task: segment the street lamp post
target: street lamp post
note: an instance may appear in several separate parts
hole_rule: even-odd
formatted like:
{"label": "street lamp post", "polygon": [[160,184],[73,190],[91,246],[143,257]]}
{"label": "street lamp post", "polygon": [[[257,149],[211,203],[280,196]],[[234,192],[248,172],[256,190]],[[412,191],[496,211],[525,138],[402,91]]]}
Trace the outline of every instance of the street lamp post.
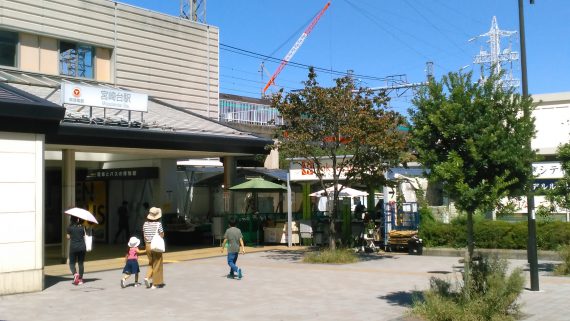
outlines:
{"label": "street lamp post", "polygon": [[[527,207],[528,229],[528,244],[527,253],[530,270],[530,275],[531,291],[539,291],[539,284],[538,269],[537,254],[536,231],[536,220],[534,208],[534,195],[530,189],[527,195]],[[521,60],[522,91],[523,97],[528,97],[528,81],[527,74],[526,53],[525,38],[524,15],[523,0],[518,0],[519,25]],[[534,0],[530,0],[530,4],[534,4]]]}

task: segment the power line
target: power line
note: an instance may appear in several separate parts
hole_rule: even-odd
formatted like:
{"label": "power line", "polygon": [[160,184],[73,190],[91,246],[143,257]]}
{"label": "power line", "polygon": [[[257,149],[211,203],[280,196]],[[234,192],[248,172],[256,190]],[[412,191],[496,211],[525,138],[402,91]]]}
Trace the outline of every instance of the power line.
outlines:
{"label": "power line", "polygon": [[[245,74],[259,76],[258,72],[254,72],[243,70],[236,68],[232,67],[220,66],[221,69],[227,69],[232,71],[239,72]],[[301,82],[297,80],[293,80],[285,78],[280,78],[280,83],[286,82],[287,83],[294,84],[292,85],[298,86]],[[261,86],[265,84],[265,82],[256,78],[255,80],[249,78],[247,79],[243,79],[243,80],[251,82],[255,82],[261,85]],[[231,77],[226,75],[224,75],[220,74],[220,77]],[[233,76],[235,78],[240,79],[239,77]]]}
{"label": "power line", "polygon": [[[263,85],[266,83],[261,81],[238,77],[225,75],[221,75],[221,78],[229,78],[244,81],[256,84],[258,85],[250,85],[252,84],[244,85],[245,86],[259,88],[258,84],[259,85]],[[292,90],[295,89],[297,89],[297,87],[281,86],[279,87],[281,87]]]}
{"label": "power line", "polygon": [[416,8],[413,4],[407,1],[403,2],[410,7],[426,22],[436,30],[447,39],[457,48],[465,53],[466,53],[464,48],[462,48],[458,45],[437,26],[426,17],[422,13],[421,11]]}
{"label": "power line", "polygon": [[253,95],[259,95],[259,92],[245,91],[247,90],[238,89],[227,87],[220,87],[220,91],[226,93],[236,93],[238,92]]}
{"label": "power line", "polygon": [[[244,55],[250,57],[264,60],[273,62],[278,64],[281,63],[282,59],[277,58],[269,56],[248,50],[220,43],[220,48],[224,50],[238,54]],[[312,67],[317,71],[330,74],[341,76],[346,76],[349,74],[344,71],[339,71],[300,63],[292,61],[289,61],[288,65],[297,68],[306,69]],[[352,73],[351,76],[358,78],[369,80],[383,81],[387,81],[392,80],[393,76],[383,77],[372,76],[360,74],[356,74]],[[399,74],[394,76],[400,76]]]}
{"label": "power line", "polygon": [[[368,11],[363,9],[355,4],[348,0],[344,1],[355,10],[368,19],[378,27],[383,30],[391,36],[395,40],[400,42],[410,49],[410,50],[414,52],[428,61],[432,60],[419,51],[413,46],[404,41],[399,37],[395,35],[388,29],[381,25],[377,18],[368,13]],[[391,27],[397,30],[402,33],[406,34],[413,38],[430,46],[434,47],[435,49],[442,50],[439,48],[435,48],[432,44],[427,42],[424,40],[419,38],[414,35],[407,32],[392,25]],[[448,69],[434,62],[437,65],[442,69],[447,70]]]}

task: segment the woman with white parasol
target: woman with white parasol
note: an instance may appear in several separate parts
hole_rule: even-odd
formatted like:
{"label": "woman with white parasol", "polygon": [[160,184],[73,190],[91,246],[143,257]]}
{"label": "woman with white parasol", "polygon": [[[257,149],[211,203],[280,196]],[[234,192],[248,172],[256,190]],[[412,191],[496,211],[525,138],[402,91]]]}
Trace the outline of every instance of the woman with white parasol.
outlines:
{"label": "woman with white parasol", "polygon": [[[84,262],[87,249],[85,241],[86,230],[82,223],[86,220],[98,224],[98,223],[94,216],[89,212],[80,208],[73,208],[64,212],[72,217],[70,219],[70,224],[67,228],[67,238],[69,241],[69,264],[71,272],[74,278],[72,283],[75,285],[79,285],[83,284]],[[76,270],[76,263],[78,268]]]}

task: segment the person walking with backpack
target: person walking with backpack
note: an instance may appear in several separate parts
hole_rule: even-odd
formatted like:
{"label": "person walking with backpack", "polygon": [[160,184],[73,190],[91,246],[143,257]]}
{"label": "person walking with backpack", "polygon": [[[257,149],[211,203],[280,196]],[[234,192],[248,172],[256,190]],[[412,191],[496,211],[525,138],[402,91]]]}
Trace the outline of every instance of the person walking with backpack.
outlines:
{"label": "person walking with backpack", "polygon": [[229,228],[225,231],[224,238],[221,249],[222,254],[228,243],[227,250],[227,263],[230,267],[230,271],[226,278],[235,278],[237,273],[237,278],[240,279],[244,276],[241,268],[236,265],[239,253],[241,248],[242,254],[245,254],[245,250],[242,233],[240,229],[236,227],[236,222],[234,218],[229,219]]}

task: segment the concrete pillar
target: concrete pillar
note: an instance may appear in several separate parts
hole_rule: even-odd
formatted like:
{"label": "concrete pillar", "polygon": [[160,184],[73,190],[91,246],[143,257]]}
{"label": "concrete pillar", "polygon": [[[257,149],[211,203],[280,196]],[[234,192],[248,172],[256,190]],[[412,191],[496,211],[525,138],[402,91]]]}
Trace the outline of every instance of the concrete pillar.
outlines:
{"label": "concrete pillar", "polygon": [[[272,149],[265,159],[264,163],[264,167],[270,169],[279,169],[279,154],[278,150],[274,149],[273,151]],[[274,140],[275,143],[278,140]]]}
{"label": "concrete pillar", "polygon": [[[75,186],[76,182],[75,169],[75,150],[63,150],[62,155],[63,162],[62,163],[62,209],[64,211],[75,206]],[[69,216],[62,213],[62,230],[61,263],[67,263],[68,257],[68,249],[69,245],[66,236],[66,230],[69,223]]]}
{"label": "concrete pillar", "polygon": [[228,189],[234,185],[237,173],[237,166],[236,162],[235,157],[231,156],[226,156],[223,158],[224,174],[223,172],[224,195],[224,210],[231,213],[235,213],[235,207],[233,193]]}
{"label": "concrete pillar", "polygon": [[177,177],[176,160],[172,159],[161,159],[160,162],[159,183],[159,187],[160,203],[159,203],[164,215],[166,213],[178,213],[178,194],[176,193],[177,185]]}

